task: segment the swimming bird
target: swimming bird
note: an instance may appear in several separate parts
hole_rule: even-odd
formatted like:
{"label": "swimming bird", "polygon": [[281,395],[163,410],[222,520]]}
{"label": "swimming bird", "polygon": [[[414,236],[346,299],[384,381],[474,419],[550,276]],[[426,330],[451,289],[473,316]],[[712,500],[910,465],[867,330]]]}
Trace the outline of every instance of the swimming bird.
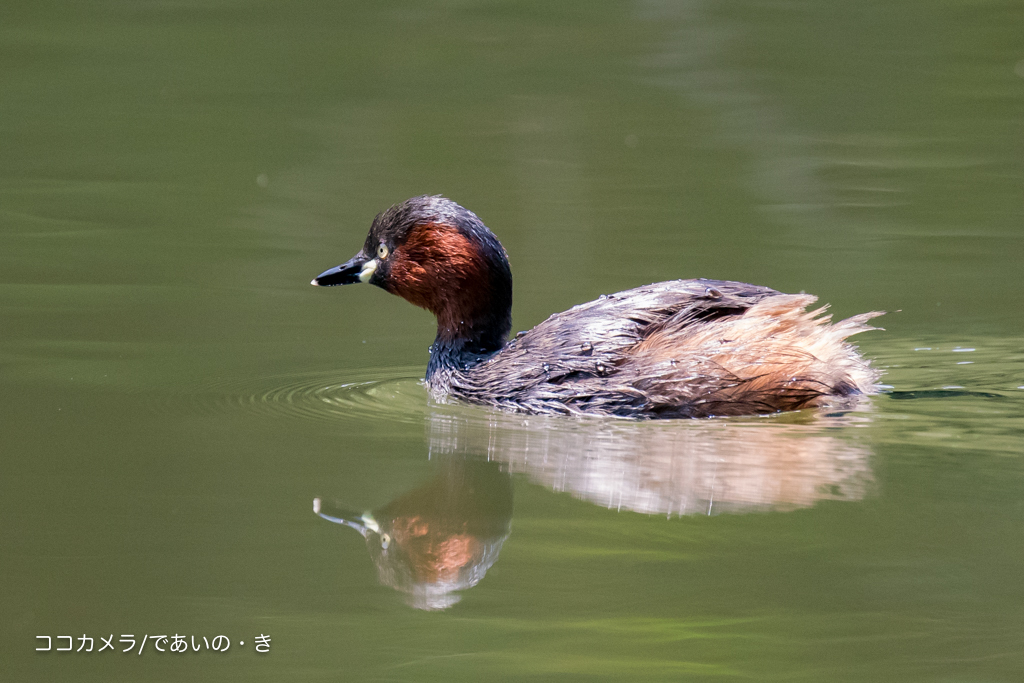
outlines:
{"label": "swimming bird", "polygon": [[703,279],[664,281],[609,295],[555,315],[511,339],[512,276],[507,254],[497,238],[474,213],[444,197],[423,195],[406,200],[375,216],[362,249],[345,263],[321,273],[310,283],[321,287],[369,282],[435,314],[438,333],[430,349],[425,384],[435,401],[457,399],[516,412],[540,414],[582,414],[642,418],[694,418],[772,413],[830,404],[837,399],[876,392],[880,373],[845,340],[851,335],[874,329],[866,322],[884,313],[875,311],[857,315],[833,324],[825,306],[807,311],[817,298],[806,294],[793,295],[745,283]]}

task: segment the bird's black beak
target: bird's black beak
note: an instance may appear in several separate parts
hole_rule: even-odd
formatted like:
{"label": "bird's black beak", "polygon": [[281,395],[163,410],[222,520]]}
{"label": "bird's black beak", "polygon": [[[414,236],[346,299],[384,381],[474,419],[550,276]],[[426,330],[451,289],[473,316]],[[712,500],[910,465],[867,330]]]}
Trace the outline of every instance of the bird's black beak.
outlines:
{"label": "bird's black beak", "polygon": [[358,254],[345,263],[322,273],[310,282],[315,286],[334,286],[352,284],[368,281],[376,269],[376,259],[370,258],[361,250]]}
{"label": "bird's black beak", "polygon": [[371,531],[378,532],[379,528],[377,523],[369,512],[361,513],[354,512],[323,500],[319,497],[314,499],[313,504],[314,513],[326,520],[352,528],[365,537]]}

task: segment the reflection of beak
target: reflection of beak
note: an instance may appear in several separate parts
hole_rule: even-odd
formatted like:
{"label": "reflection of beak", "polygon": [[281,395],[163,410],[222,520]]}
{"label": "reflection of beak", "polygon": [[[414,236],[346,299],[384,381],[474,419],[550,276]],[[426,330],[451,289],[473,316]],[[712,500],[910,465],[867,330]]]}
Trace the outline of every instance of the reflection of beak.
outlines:
{"label": "reflection of beak", "polygon": [[[379,525],[369,512],[361,513],[356,513],[325,503],[319,498],[315,498],[313,502],[313,512],[322,518],[331,522],[344,525],[354,529],[359,532],[365,538],[369,532],[379,532]],[[325,511],[325,507],[330,509]]]}
{"label": "reflection of beak", "polygon": [[369,258],[362,250],[358,254],[345,263],[324,272],[310,282],[315,286],[332,286],[352,284],[369,281],[376,270],[379,261]]}

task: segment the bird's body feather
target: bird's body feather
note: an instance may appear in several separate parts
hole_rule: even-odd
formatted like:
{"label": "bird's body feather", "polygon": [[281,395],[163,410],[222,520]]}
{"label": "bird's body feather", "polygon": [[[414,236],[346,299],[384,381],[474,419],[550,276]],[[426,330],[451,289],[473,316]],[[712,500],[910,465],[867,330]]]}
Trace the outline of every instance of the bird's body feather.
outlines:
{"label": "bird's body feather", "polygon": [[776,412],[811,405],[826,396],[873,393],[879,374],[846,341],[846,337],[872,328],[864,323],[881,313],[861,314],[832,326],[822,310],[804,310],[817,299],[809,295],[789,295],[749,284],[701,279],[662,282],[606,296],[553,316],[510,342],[488,359],[465,370],[453,366],[435,373],[426,380],[434,398],[451,397],[527,413],[598,414],[633,417],[698,417]]}

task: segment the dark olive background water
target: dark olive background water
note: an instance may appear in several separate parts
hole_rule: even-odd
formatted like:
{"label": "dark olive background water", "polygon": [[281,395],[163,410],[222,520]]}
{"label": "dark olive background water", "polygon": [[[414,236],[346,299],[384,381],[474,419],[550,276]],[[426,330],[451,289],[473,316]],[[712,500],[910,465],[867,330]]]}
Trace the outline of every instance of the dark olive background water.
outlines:
{"label": "dark olive background water", "polygon": [[[394,2],[8,2],[0,6],[0,511],[0,677],[4,680],[557,680],[1018,681],[1024,673],[1024,131],[1024,9],[1018,2]],[[313,290],[309,278],[355,253],[375,212],[419,193],[443,193],[476,211],[504,242],[515,270],[515,329],[604,293],[665,279],[706,276],[816,293],[840,316],[884,308],[886,329],[857,339],[894,389],[845,417],[805,414],[757,420],[655,425],[522,421],[457,406],[432,406],[418,384],[434,329],[431,316],[372,287]],[[514,516],[499,558],[480,583],[445,611],[418,611],[378,579],[362,538],[312,515],[313,496],[374,510],[431,480],[450,457],[490,458],[513,476]],[[703,475],[756,493],[675,512],[622,497],[659,488],[666,465]],[[234,644],[227,654],[121,654],[120,634],[228,635]],[[36,653],[38,635],[115,636],[116,652]],[[269,655],[252,651],[257,634],[272,636]]]}

